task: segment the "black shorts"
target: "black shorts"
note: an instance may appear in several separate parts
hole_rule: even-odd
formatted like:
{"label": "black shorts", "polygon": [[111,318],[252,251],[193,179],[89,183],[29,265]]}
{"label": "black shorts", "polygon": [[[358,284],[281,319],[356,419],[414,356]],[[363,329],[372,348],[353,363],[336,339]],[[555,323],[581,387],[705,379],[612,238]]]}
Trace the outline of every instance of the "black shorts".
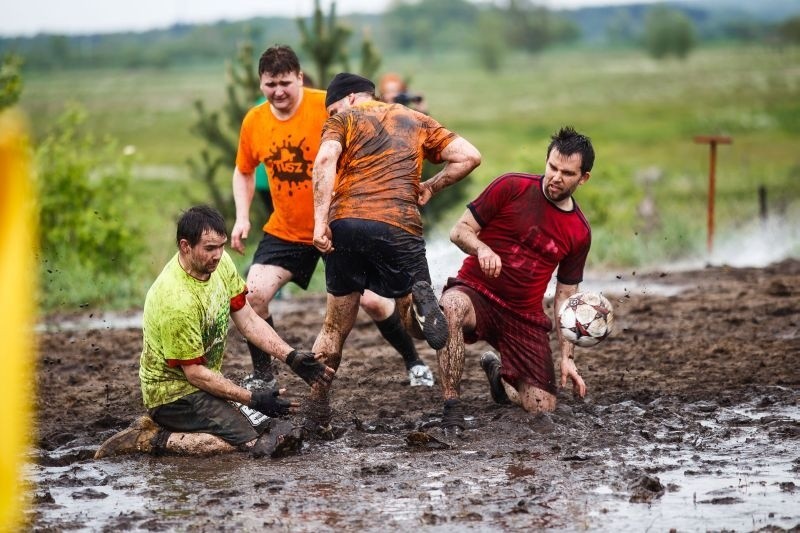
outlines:
{"label": "black shorts", "polygon": [[313,245],[285,241],[265,232],[253,257],[253,264],[275,265],[288,270],[292,275],[292,281],[303,289],[307,289],[317,265],[321,254]]}
{"label": "black shorts", "polygon": [[214,396],[204,391],[197,391],[173,402],[153,408],[149,413],[152,419],[165,429],[176,432],[197,433],[209,433],[217,436],[234,446],[240,446],[257,438],[268,429],[270,419],[257,411],[245,407],[244,412],[240,409],[241,405]]}
{"label": "black shorts", "polygon": [[387,223],[363,219],[349,218],[334,220],[329,224],[332,234],[334,251],[324,257],[325,263],[327,292],[334,296],[342,296],[368,289],[384,297],[395,298],[410,294],[412,285],[417,281],[431,281],[425,254],[425,244],[424,239]]}

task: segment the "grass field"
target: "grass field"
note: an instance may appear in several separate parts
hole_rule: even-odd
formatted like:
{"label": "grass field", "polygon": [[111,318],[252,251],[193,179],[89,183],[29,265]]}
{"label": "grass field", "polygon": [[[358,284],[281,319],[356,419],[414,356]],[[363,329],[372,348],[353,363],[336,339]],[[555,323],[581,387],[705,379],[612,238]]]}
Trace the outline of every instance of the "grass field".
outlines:
{"label": "grass field", "polygon": [[[697,50],[686,61],[655,61],[636,51],[570,50],[553,51],[537,57],[511,56],[499,73],[486,73],[465,53],[384,58],[383,69],[411,75],[413,89],[425,94],[432,115],[476,145],[483,153],[483,163],[464,185],[474,194],[497,175],[510,171],[541,172],[549,135],[562,124],[570,124],[592,137],[598,155],[591,179],[576,195],[594,228],[590,267],[639,266],[703,253],[705,246],[709,148],[693,142],[694,135],[725,134],[733,137],[733,145],[718,148],[716,219],[718,235],[758,218],[757,188],[766,187],[770,213],[800,220],[800,49],[724,47]],[[137,166],[134,188],[143,210],[131,214],[131,223],[145,231],[152,255],[143,259],[157,269],[173,251],[173,221],[179,210],[203,198],[204,189],[190,178],[185,161],[202,147],[188,131],[194,117],[193,100],[202,98],[210,108],[219,106],[224,98],[224,65],[211,65],[187,69],[33,73],[26,76],[22,104],[31,119],[35,136],[41,136],[68,102],[77,101],[88,109],[90,128],[136,148]],[[457,218],[463,207],[457,207],[445,218],[446,226]],[[652,208],[644,217],[638,212],[645,203]]]}

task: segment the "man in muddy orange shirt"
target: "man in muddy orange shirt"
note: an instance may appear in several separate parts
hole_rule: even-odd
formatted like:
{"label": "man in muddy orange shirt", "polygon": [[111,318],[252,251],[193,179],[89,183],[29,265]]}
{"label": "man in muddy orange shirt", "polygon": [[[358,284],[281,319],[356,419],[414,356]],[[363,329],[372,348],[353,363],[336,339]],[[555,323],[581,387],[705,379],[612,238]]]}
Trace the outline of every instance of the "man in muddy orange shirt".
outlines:
{"label": "man in muddy orange shirt", "polygon": [[[279,289],[290,281],[306,290],[321,255],[312,244],[313,226],[312,167],[319,148],[321,131],[327,116],[324,91],[304,87],[304,77],[296,54],[288,46],[274,46],[264,51],[258,63],[261,88],[267,101],[251,109],[243,119],[233,179],[233,191],[236,208],[236,221],[231,234],[231,247],[244,254],[244,242],[250,230],[249,212],[255,188],[254,173],[261,162],[265,164],[275,210],[263,227],[264,233],[256,251],[247,277],[248,301],[260,317],[275,326],[268,307]],[[432,373],[419,357],[412,339],[402,326],[393,301],[368,292],[361,304],[386,339],[403,357],[411,385],[433,385]],[[270,356],[248,341],[254,369],[253,375],[246,379],[245,386],[256,389],[275,386]]]}
{"label": "man in muddy orange shirt", "polygon": [[[428,116],[398,104],[388,104],[374,100],[374,84],[368,79],[350,73],[339,73],[327,88],[326,106],[330,116],[323,129],[321,146],[314,165],[314,244],[326,257],[327,309],[323,327],[314,345],[314,353],[327,354],[327,365],[337,369],[343,344],[355,321],[361,295],[366,289],[395,300],[406,329],[418,338],[425,338],[433,349],[440,349],[447,341],[447,325],[431,287],[419,208],[440,190],[461,180],[480,164],[480,154],[475,147]],[[445,166],[432,178],[420,184],[422,164],[425,158]],[[324,401],[328,391],[317,389],[315,400]],[[324,427],[326,420],[317,420]],[[413,318],[411,308],[413,294]]]}

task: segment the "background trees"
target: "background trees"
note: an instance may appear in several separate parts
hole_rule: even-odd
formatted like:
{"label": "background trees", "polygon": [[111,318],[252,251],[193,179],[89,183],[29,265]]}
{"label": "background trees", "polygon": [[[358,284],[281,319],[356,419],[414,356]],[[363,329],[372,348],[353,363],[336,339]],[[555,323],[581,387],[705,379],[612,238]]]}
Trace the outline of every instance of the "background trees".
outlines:
{"label": "background trees", "polygon": [[670,56],[674,56],[682,59],[686,57],[694,46],[696,42],[695,30],[692,21],[682,12],[659,5],[654,7],[648,12],[645,24],[644,45],[649,54],[656,59],[660,59]]}

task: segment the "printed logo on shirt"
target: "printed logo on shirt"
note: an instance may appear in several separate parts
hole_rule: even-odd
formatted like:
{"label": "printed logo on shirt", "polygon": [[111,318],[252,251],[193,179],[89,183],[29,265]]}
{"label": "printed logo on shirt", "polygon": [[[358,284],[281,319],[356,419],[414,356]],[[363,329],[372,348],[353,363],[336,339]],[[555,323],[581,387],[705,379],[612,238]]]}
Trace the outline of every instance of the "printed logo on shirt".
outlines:
{"label": "printed logo on shirt", "polygon": [[283,145],[274,147],[263,162],[270,168],[278,189],[288,186],[290,196],[294,189],[302,184],[307,187],[311,177],[311,169],[313,162],[306,157],[306,153],[310,152],[310,148],[304,146],[305,138],[295,145],[291,138],[284,141]]}

